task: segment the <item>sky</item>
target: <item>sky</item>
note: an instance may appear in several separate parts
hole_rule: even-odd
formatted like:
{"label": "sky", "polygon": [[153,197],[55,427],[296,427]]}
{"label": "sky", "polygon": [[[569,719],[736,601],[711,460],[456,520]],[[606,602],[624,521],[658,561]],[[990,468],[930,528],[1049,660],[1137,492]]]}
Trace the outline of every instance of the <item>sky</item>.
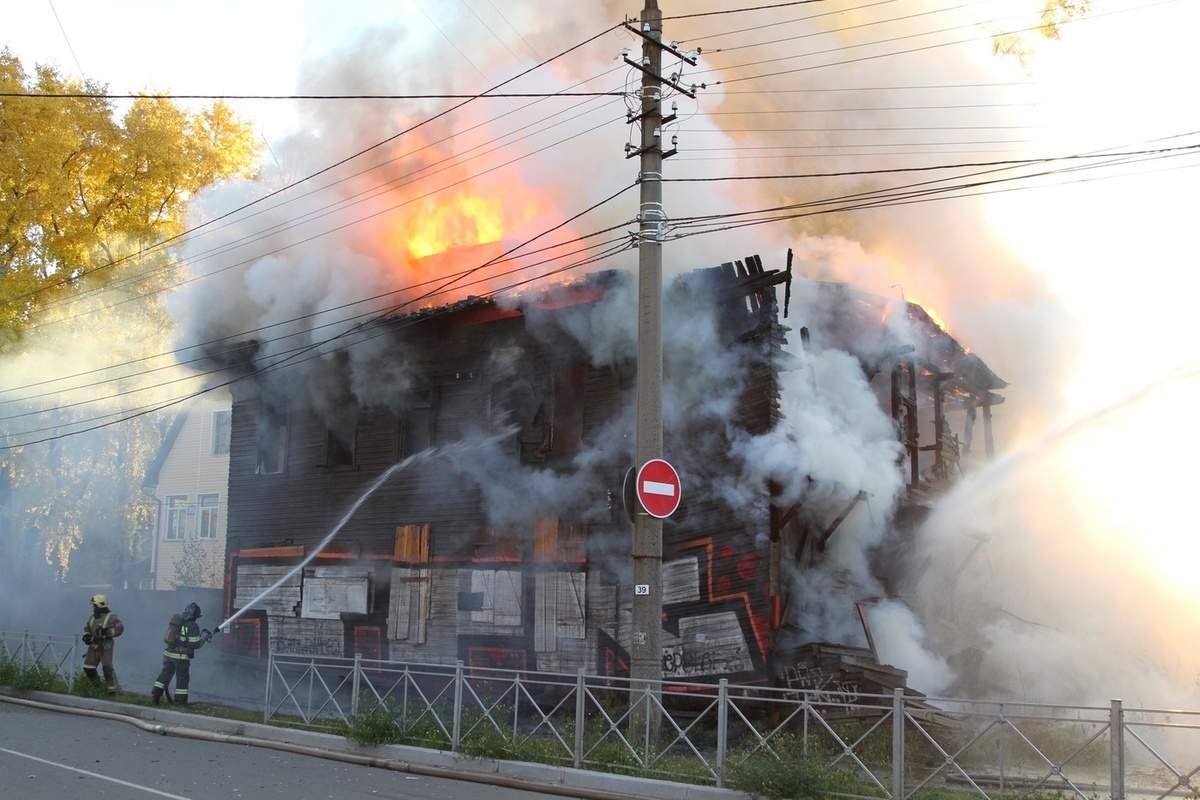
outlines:
{"label": "sky", "polygon": [[[1113,649],[1144,653],[1134,668],[1096,691],[1165,704],[1200,691],[1200,669],[1195,578],[1200,561],[1200,529],[1190,506],[1200,434],[1188,423],[1200,369],[1191,329],[1200,278],[1192,235],[1199,157],[1186,151],[1124,167],[1058,172],[932,202],[808,218],[667,245],[668,269],[762,252],[777,267],[784,248],[795,248],[799,274],[849,282],[880,295],[902,294],[936,313],[952,333],[1011,384],[997,413],[998,459],[971,476],[937,513],[921,545],[960,595],[958,631],[968,630],[1019,657],[1041,654],[1049,666],[1103,663]],[[683,49],[704,45],[695,78],[710,83],[694,102],[681,96],[680,154],[664,164],[669,176],[820,174],[1197,146],[1200,112],[1194,100],[1200,6],[1192,0],[1092,0],[1088,15],[1061,25],[1057,40],[1022,32],[1020,55],[995,55],[992,35],[1029,27],[1037,0],[832,0],[715,23],[671,16],[767,4],[661,1],[670,38],[680,37]],[[5,23],[0,42],[24,59],[107,84],[110,92],[162,91],[180,95],[281,95],[346,91],[406,93],[432,86],[476,93],[640,11],[638,2],[594,3],[555,13],[510,0],[423,0],[419,3],[211,2],[197,6],[130,0],[0,0]],[[260,135],[282,183],[380,140],[404,114],[392,108],[260,100],[233,102]],[[565,156],[547,156],[523,173],[529,188],[573,208],[628,181],[636,167],[619,152],[627,133],[610,125]],[[801,198],[851,192],[872,179],[844,175],[799,181],[765,180],[752,184],[667,184],[665,200],[671,213],[769,207]],[[544,79],[549,86],[619,65],[621,48],[639,45],[612,33]],[[985,591],[1005,597],[1004,612],[1040,625],[998,628],[968,616]],[[929,583],[908,587],[933,639],[948,614]],[[253,197],[261,187],[246,186],[202,199],[210,216]],[[808,16],[811,36],[789,36],[783,21]],[[1020,683],[1016,668],[997,667],[996,685]],[[1161,676],[1153,686],[1132,681],[1136,670]]]}

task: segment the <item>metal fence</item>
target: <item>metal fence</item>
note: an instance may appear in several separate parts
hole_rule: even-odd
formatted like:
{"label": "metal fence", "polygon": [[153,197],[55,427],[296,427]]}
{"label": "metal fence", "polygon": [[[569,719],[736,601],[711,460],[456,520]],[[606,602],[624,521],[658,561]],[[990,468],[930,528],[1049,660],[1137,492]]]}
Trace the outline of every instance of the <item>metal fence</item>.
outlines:
{"label": "metal fence", "polygon": [[23,671],[36,667],[46,670],[52,679],[61,680],[68,686],[72,685],[77,670],[76,659],[78,639],[72,636],[32,633],[28,631],[17,632],[9,631],[0,631],[0,659],[19,666]]}
{"label": "metal fence", "polygon": [[986,798],[1024,797],[1200,799],[1200,711],[1128,709],[1115,699],[1108,707],[1057,706],[908,696],[901,690],[881,695],[676,682],[651,684],[604,676],[525,673],[518,671],[336,658],[319,658],[272,653],[269,658],[264,720],[364,732],[374,725],[378,738],[472,755],[507,758],[721,786],[731,785],[739,770],[770,769],[795,758],[815,761],[843,776],[846,796],[886,800],[928,797],[944,791]]}

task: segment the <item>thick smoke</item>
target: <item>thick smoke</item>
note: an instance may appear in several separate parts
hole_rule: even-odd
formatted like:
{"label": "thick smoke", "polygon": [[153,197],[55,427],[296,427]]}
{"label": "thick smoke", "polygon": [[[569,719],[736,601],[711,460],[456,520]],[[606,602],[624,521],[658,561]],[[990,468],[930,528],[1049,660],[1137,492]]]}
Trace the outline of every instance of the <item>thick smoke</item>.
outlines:
{"label": "thick smoke", "polygon": [[[785,427],[761,437],[741,437],[726,424],[738,390],[711,321],[686,309],[667,314],[668,423],[702,417],[731,438],[739,475],[707,487],[733,504],[747,503],[764,481],[775,481],[787,501],[804,500],[836,513],[860,492],[865,494],[834,538],[823,566],[793,584],[803,595],[794,622],[814,637],[852,641],[861,634],[852,603],[866,601],[882,660],[908,670],[914,686],[932,692],[948,688],[985,695],[1096,699],[1154,676],[1144,696],[1158,698],[1195,682],[1170,637],[1134,623],[1172,605],[1173,594],[1157,587],[1149,570],[1125,575],[1111,566],[1137,550],[1127,542],[1111,548],[1091,517],[1070,510],[1089,501],[1060,478],[1061,463],[1036,435],[1061,411],[1065,379],[1079,343],[1079,326],[1041,274],[1020,260],[976,200],[958,199],[804,216],[785,224],[667,242],[666,277],[759,252],[774,269],[791,246],[800,277],[841,281],[877,295],[915,300],[940,316],[951,332],[1012,386],[996,416],[1000,450],[1026,447],[963,484],[932,517],[890,599],[868,569],[871,551],[885,538],[901,484],[894,433],[854,358],[837,349],[791,350],[799,368],[784,377]],[[357,319],[389,309],[410,310],[500,288],[494,280],[431,296],[397,243],[397,231],[450,196],[424,194],[428,186],[457,186],[514,199],[526,192],[541,204],[473,263],[479,264],[633,181],[634,161],[625,174],[611,168],[628,138],[623,104],[600,101],[571,110],[569,132],[594,124],[595,132],[503,171],[479,149],[500,131],[525,156],[557,139],[561,108],[535,103],[546,114],[531,140],[495,119],[525,102],[499,99],[417,129],[318,180],[287,191],[244,224],[219,228],[190,254],[196,274],[220,274],[188,285],[175,297],[183,343],[196,346],[257,339],[260,364],[291,362],[277,374],[279,388],[327,413],[344,406],[344,391],[368,405],[395,401],[409,386],[403,357],[376,340],[356,340]],[[1008,135],[1017,148],[1039,121],[1024,64],[991,53],[997,18],[969,6],[930,17],[878,8],[788,11],[789,17],[809,17],[792,38],[755,46],[753,53],[720,47],[728,23],[703,17],[720,3],[667,3],[668,37],[706,50],[694,77],[711,85],[697,103],[681,98],[680,155],[665,164],[667,177],[831,173],[934,165],[984,159],[967,139]],[[441,21],[441,31],[471,62],[444,69],[447,41],[415,34],[404,24],[385,26],[309,62],[299,78],[302,93],[475,92],[641,9],[633,2],[510,11],[525,41],[505,47],[467,18]],[[399,132],[447,108],[445,102],[363,103],[306,108],[304,134],[273,145],[276,169],[266,182],[205,197],[205,207],[223,211]],[[666,185],[668,217],[768,208],[923,180],[849,175],[720,185]],[[489,504],[497,523],[520,516],[528,496],[597,510],[604,500],[588,491],[588,471],[614,457],[610,452],[582,452],[568,475],[521,474],[520,496],[511,482],[491,481],[502,454],[484,448],[457,468],[490,488]],[[561,324],[597,365],[615,363],[631,354],[635,341],[633,301],[616,291],[588,313]],[[601,75],[588,88],[612,89],[614,55],[639,41],[616,33],[556,66],[552,86]],[[631,220],[637,210],[632,192],[576,225],[577,233]],[[704,160],[706,148],[779,146],[788,158]],[[1110,664],[1100,643],[1139,648],[1119,681],[1097,682]],[[620,418],[602,440],[616,452],[632,450],[632,421]],[[818,323],[827,310],[798,296],[791,311],[795,326]],[[1115,581],[1138,587],[1140,597],[1101,591]],[[930,109],[922,117],[905,116],[903,105]],[[978,129],[946,142],[948,130]],[[796,123],[760,125],[763,115]]]}

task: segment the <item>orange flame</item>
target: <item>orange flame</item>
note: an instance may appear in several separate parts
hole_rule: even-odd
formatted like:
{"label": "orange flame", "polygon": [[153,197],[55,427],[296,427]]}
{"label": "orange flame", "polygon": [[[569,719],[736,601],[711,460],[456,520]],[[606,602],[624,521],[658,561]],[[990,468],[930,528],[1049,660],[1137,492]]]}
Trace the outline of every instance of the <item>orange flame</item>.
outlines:
{"label": "orange flame", "polygon": [[[537,278],[539,272],[550,270],[532,258],[509,260],[506,254],[546,224],[562,203],[520,180],[489,178],[465,182],[409,202],[397,213],[386,220],[376,236],[362,244],[378,256],[396,282],[420,295],[411,302],[431,307],[455,302],[471,295],[484,295],[513,285],[515,272],[523,280]],[[441,284],[436,292],[429,294],[431,284]]]}
{"label": "orange flame", "polygon": [[460,191],[447,200],[427,199],[418,213],[408,216],[404,229],[397,234],[400,243],[414,261],[454,248],[498,242],[514,227],[533,218],[535,205],[529,201],[511,206],[508,198],[497,195],[487,196]]}

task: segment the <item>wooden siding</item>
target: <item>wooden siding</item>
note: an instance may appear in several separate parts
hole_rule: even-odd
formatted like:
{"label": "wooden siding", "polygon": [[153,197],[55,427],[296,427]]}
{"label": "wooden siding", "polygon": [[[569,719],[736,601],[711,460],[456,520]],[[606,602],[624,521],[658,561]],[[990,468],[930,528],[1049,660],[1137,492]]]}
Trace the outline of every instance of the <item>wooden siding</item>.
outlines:
{"label": "wooden siding", "polygon": [[[358,408],[352,465],[329,466],[325,451],[329,431],[313,413],[289,410],[287,462],[279,474],[256,474],[256,425],[264,409],[253,381],[235,385],[230,482],[230,552],[236,578],[230,606],[248,603],[297,559],[261,548],[299,547],[311,553],[338,524],[337,546],[356,554],[336,576],[307,569],[256,605],[272,645],[319,654],[335,646],[337,624],[352,648],[358,632],[379,630],[380,657],[421,662],[552,670],[627,671],[630,629],[629,524],[619,503],[627,456],[618,455],[598,467],[587,519],[560,518],[531,507],[526,521],[497,528],[489,525],[480,490],[443,461],[405,452],[405,405],[412,397],[396,398],[395,408]],[[427,398],[433,414],[430,443],[435,447],[457,447],[469,433],[495,436],[512,429],[503,446],[522,469],[571,470],[577,449],[621,443],[598,442],[633,400],[633,364],[596,367],[571,348],[550,350],[526,331],[524,317],[511,314],[470,325],[450,314],[402,329],[404,353],[422,367],[413,392]],[[757,547],[769,537],[768,493],[763,487],[763,512],[744,517],[700,489],[708,475],[688,475],[684,506],[664,527],[666,640],[681,677],[726,674],[745,680],[765,676],[771,600]],[[746,381],[742,423],[757,431],[769,429],[779,408],[772,358],[782,339],[772,287],[764,283],[755,302],[733,301],[723,316],[730,342],[754,356]],[[347,511],[383,472],[406,457],[410,459],[343,521]],[[500,372],[491,354],[499,350],[520,355]],[[704,436],[719,448],[708,461],[716,475],[721,465],[720,439]],[[714,275],[714,280],[742,280],[743,275]]]}

